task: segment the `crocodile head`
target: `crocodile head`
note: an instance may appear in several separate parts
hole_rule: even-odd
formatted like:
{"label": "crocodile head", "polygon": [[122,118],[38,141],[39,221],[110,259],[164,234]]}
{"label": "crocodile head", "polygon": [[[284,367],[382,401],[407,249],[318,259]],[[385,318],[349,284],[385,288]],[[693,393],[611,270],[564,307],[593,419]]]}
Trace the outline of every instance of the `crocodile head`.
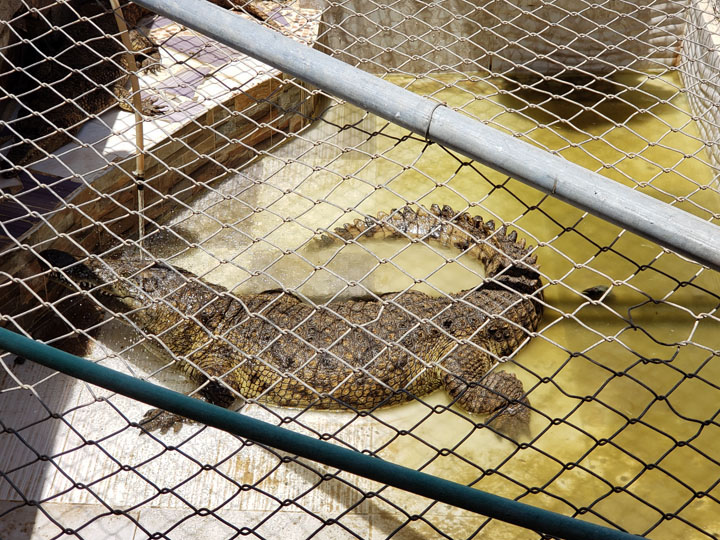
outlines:
{"label": "crocodile head", "polygon": [[55,281],[74,291],[86,291],[103,304],[112,310],[125,312],[146,309],[156,301],[163,300],[180,289],[188,283],[188,277],[184,271],[173,268],[161,262],[130,257],[125,257],[102,259],[92,257],[81,260],[66,252],[52,249],[40,252],[41,258],[51,269],[50,278]]}

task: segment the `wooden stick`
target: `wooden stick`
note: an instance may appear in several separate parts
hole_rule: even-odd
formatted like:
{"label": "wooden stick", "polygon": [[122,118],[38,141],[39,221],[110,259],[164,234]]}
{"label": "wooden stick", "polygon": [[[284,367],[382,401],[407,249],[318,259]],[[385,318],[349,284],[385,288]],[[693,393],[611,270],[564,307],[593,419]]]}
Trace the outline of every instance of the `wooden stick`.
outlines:
{"label": "wooden stick", "polygon": [[[119,0],[110,0],[122,41],[126,49],[127,64],[130,71],[130,78],[133,95],[132,99],[134,108],[136,143],[137,152],[136,157],[136,169],[134,173],[137,189],[138,225],[138,235],[139,247],[142,248],[144,233],[144,221],[143,217],[144,207],[144,184],[145,166],[144,143],[142,108],[142,102],[138,77],[137,75],[138,69],[132,45],[125,20],[119,4]],[[142,257],[143,250],[139,249]]]}

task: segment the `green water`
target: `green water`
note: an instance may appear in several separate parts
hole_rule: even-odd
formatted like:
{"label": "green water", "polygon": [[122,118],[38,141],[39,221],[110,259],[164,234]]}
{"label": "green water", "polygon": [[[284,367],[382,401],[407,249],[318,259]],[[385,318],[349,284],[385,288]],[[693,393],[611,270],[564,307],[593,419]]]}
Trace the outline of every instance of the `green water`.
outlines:
{"label": "green water", "polygon": [[[521,449],[485,430],[479,430],[458,410],[435,415],[426,405],[415,403],[382,411],[377,415],[393,429],[374,421],[367,430],[366,448],[382,448],[381,457],[451,479],[509,497],[523,496],[530,487],[543,490],[520,500],[571,515],[574,507],[591,507],[582,518],[603,523],[595,514],[639,534],[661,521],[650,535],[653,539],[706,537],[677,518],[663,521],[661,513],[676,514],[709,533],[720,534],[720,506],[707,497],[694,499],[690,490],[720,492],[713,484],[720,475],[720,428],[702,423],[715,417],[720,401],[720,365],[716,353],[720,328],[715,313],[720,284],[717,276],[656,246],[482,166],[464,166],[449,153],[352,106],[333,106],[321,121],[217,187],[227,198],[208,196],[193,205],[206,215],[178,214],[173,220],[175,230],[200,247],[189,249],[182,243],[162,246],[161,255],[177,253],[174,262],[240,293],[284,286],[318,300],[415,287],[431,294],[474,286],[483,270],[465,258],[448,263],[454,251],[400,243],[372,242],[339,250],[311,242],[316,230],[406,204],[444,204],[511,224],[537,249],[548,306],[540,333],[504,367],[522,379],[534,409],[531,445]],[[395,78],[396,83],[437,99],[608,177],[667,201],[684,198],[675,205],[705,218],[719,209],[717,192],[706,188],[713,177],[677,77],[618,76],[614,93],[602,98],[587,91],[550,101],[546,93],[520,89],[493,81],[448,75],[422,80]],[[439,525],[452,516],[452,535],[469,535],[482,522],[477,517],[436,504],[425,516]],[[537,538],[534,534],[493,521],[481,535],[490,538]],[[409,510],[423,511],[428,502],[389,489],[383,494]],[[351,415],[309,412],[302,419],[336,423],[339,430]],[[602,302],[586,302],[578,291],[597,285],[612,287]],[[420,522],[402,529],[399,538],[434,533]],[[443,391],[425,399],[431,405],[449,402]],[[451,448],[455,455],[438,456],[436,448]],[[398,429],[411,429],[414,436],[397,436]],[[485,468],[496,472],[483,477]]]}

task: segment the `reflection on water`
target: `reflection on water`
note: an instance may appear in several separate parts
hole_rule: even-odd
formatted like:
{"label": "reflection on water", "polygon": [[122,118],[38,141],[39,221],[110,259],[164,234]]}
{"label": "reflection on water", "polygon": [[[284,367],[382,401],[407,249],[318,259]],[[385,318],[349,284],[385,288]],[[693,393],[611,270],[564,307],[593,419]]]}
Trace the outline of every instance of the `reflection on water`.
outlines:
{"label": "reflection on water", "polygon": [[[205,214],[179,214],[172,219],[176,231],[199,246],[163,245],[162,255],[176,254],[173,262],[241,293],[284,286],[317,300],[415,287],[432,293],[465,289],[477,283],[483,270],[465,258],[446,262],[458,254],[435,247],[379,242],[344,248],[322,247],[311,240],[319,229],[330,228],[360,216],[412,203],[439,203],[510,223],[538,249],[548,306],[543,329],[506,367],[522,379],[534,409],[531,445],[521,448],[480,428],[458,411],[432,412],[431,405],[448,403],[441,391],[420,402],[388,409],[377,414],[387,425],[373,422],[361,447],[377,449],[383,458],[427,471],[453,480],[568,514],[580,509],[584,519],[617,525],[640,534],[657,523],[652,538],[687,538],[704,536],[678,519],[662,521],[662,513],[676,514],[706,531],[720,535],[720,506],[709,497],[693,498],[693,492],[708,491],[719,497],[715,482],[720,475],[720,432],[714,420],[720,401],[720,365],[714,351],[718,348],[718,323],[714,315],[720,290],[717,276],[648,242],[479,165],[467,166],[451,154],[373,116],[346,105],[331,108],[323,121],[232,177],[194,207]],[[713,179],[677,77],[619,76],[613,93],[601,96],[585,89],[551,101],[546,91],[531,91],[448,75],[422,80],[395,78],[396,83],[460,109],[608,177],[666,201],[684,197],[675,205],[706,218],[718,208],[717,193],[703,187]],[[431,521],[453,515],[457,535],[470,535],[483,520],[438,504],[425,515]],[[483,530],[484,537],[538,537],[494,521]],[[340,429],[351,415],[310,412],[303,415],[303,423],[328,422]],[[411,511],[424,509],[428,502],[388,489],[383,494]],[[602,302],[587,301],[578,292],[598,284],[611,287]],[[415,532],[432,532],[419,521]],[[440,448],[452,449],[448,456],[437,456]],[[411,430],[413,435],[397,436],[398,429]]]}

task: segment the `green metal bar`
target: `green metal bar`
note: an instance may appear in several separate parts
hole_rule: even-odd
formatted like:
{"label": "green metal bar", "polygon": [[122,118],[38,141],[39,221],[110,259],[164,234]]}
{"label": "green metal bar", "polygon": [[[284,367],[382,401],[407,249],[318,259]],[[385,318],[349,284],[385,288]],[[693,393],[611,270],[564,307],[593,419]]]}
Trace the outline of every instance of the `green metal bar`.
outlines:
{"label": "green metal bar", "polygon": [[569,540],[626,540],[640,538],[630,534],[559,514],[443,479],[294,432],[184,395],[121,373],[38,342],[0,327],[0,348],[76,378],[244,438],[416,494],[519,526]]}

